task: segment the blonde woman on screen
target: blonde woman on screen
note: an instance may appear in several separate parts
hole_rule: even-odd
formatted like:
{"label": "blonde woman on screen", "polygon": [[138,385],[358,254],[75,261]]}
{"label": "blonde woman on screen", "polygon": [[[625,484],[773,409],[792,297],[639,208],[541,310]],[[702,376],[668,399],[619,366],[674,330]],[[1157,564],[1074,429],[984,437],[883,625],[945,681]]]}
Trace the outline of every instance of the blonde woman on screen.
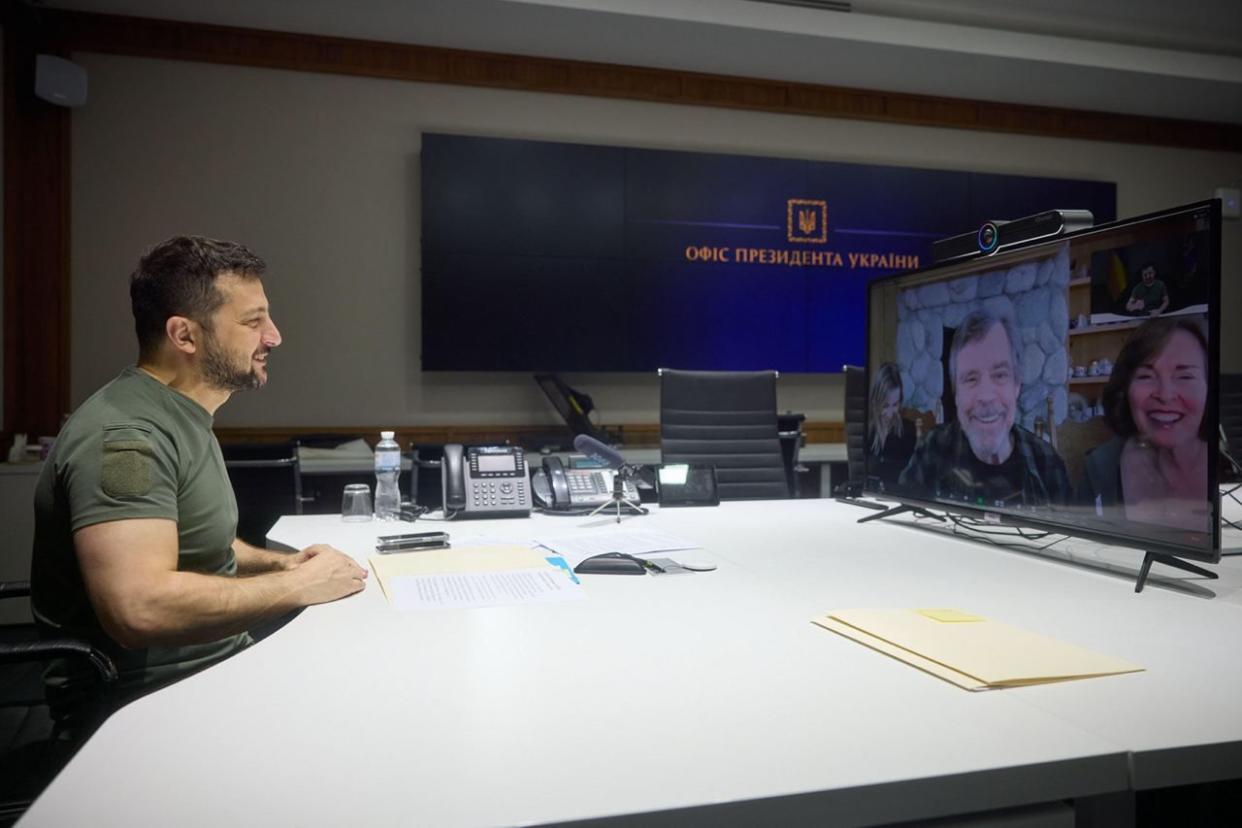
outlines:
{"label": "blonde woman on screen", "polygon": [[903,394],[900,372],[894,363],[888,362],[880,365],[876,373],[869,396],[868,477],[873,481],[877,480],[882,491],[891,490],[914,452],[916,436],[914,425],[900,417]]}

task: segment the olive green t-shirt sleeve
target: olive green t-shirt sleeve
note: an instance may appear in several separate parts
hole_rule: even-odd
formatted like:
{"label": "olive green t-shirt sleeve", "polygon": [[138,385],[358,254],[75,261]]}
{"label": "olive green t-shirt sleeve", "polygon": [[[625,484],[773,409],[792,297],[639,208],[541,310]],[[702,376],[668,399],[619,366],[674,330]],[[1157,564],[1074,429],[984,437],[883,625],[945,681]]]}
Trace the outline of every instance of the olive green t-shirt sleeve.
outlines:
{"label": "olive green t-shirt sleeve", "polygon": [[69,504],[72,531],[101,522],[140,518],[178,519],[177,494],[178,489],[176,449],[162,432],[145,423],[135,422],[120,422],[102,425],[71,449],[61,468]]}

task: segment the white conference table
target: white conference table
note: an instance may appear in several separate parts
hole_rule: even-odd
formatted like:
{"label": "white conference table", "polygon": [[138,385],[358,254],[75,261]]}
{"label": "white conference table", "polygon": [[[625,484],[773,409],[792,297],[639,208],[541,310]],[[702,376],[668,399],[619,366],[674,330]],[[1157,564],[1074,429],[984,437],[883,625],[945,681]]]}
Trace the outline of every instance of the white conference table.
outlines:
{"label": "white conference table", "polygon": [[[347,600],[308,609],[279,632],[237,656],[120,710],[104,724],[26,814],[24,825],[497,825],[561,823],[616,818],[653,824],[876,824],[1111,795],[1143,788],[1242,776],[1242,568],[1230,558],[1211,582],[1158,566],[1143,594],[1132,591],[1141,553],[1078,542],[1056,553],[1019,553],[961,540],[902,519],[855,524],[868,511],[827,500],[727,503],[719,508],[660,510],[624,522],[566,517],[417,524],[416,529],[446,528],[460,544],[479,534],[517,541],[568,534],[655,530],[697,541],[703,550],[681,554],[715,561],[716,571],[674,576],[583,576],[586,600],[558,604],[412,612],[394,611],[375,584]],[[813,625],[811,617],[846,607],[956,607],[1137,662],[1146,672],[1050,685],[970,693]],[[342,524],[336,516],[283,517],[268,537],[290,548],[327,540],[362,561],[393,524]]]}

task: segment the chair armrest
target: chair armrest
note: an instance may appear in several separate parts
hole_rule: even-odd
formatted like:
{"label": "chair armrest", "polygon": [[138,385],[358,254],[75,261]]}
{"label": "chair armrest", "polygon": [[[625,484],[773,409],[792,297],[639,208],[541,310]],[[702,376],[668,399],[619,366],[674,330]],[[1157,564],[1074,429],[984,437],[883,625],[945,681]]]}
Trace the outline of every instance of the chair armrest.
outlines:
{"label": "chair armrest", "polygon": [[6,582],[0,582],[0,599],[23,597],[29,596],[31,591],[29,581],[8,581]]}
{"label": "chair armrest", "polygon": [[42,638],[37,640],[18,642],[9,642],[0,644],[0,663],[12,663],[32,661],[41,661],[54,657],[83,657],[88,660],[103,682],[114,682],[118,676],[115,664],[107,654],[81,640],[70,638]]}

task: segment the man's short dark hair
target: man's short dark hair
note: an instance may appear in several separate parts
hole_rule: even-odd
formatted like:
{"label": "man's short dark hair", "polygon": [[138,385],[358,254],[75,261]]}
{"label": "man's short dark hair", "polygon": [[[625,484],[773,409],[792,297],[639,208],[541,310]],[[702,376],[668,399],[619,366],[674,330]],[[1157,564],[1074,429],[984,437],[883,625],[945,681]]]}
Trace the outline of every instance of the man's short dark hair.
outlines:
{"label": "man's short dark hair", "polygon": [[266,269],[266,263],[241,244],[196,236],[176,236],[154,246],[143,255],[131,277],[130,292],[136,332],[141,355],[148,356],[153,353],[165,336],[165,325],[168,318],[179,315],[190,318],[210,329],[210,317],[225,299],[216,286],[216,279],[227,272],[245,279],[260,278]]}
{"label": "man's short dark hair", "polygon": [[[1135,372],[1160,352],[1176,330],[1184,330],[1194,337],[1203,350],[1205,377],[1209,367],[1208,337],[1202,319],[1190,316],[1152,318],[1136,329],[1122,347],[1102,395],[1106,419],[1115,433],[1123,437],[1130,437],[1137,433],[1128,397],[1129,388]],[[1200,439],[1211,440],[1206,406],[1198,431]]]}
{"label": "man's short dark hair", "polygon": [[955,330],[950,346],[949,363],[951,388],[956,391],[956,368],[958,355],[967,344],[984,339],[994,326],[1000,324],[1008,339],[1012,369],[1015,379],[1021,375],[1021,355],[1013,324],[1009,316],[1002,314],[995,314],[985,310],[976,310],[967,315]]}

